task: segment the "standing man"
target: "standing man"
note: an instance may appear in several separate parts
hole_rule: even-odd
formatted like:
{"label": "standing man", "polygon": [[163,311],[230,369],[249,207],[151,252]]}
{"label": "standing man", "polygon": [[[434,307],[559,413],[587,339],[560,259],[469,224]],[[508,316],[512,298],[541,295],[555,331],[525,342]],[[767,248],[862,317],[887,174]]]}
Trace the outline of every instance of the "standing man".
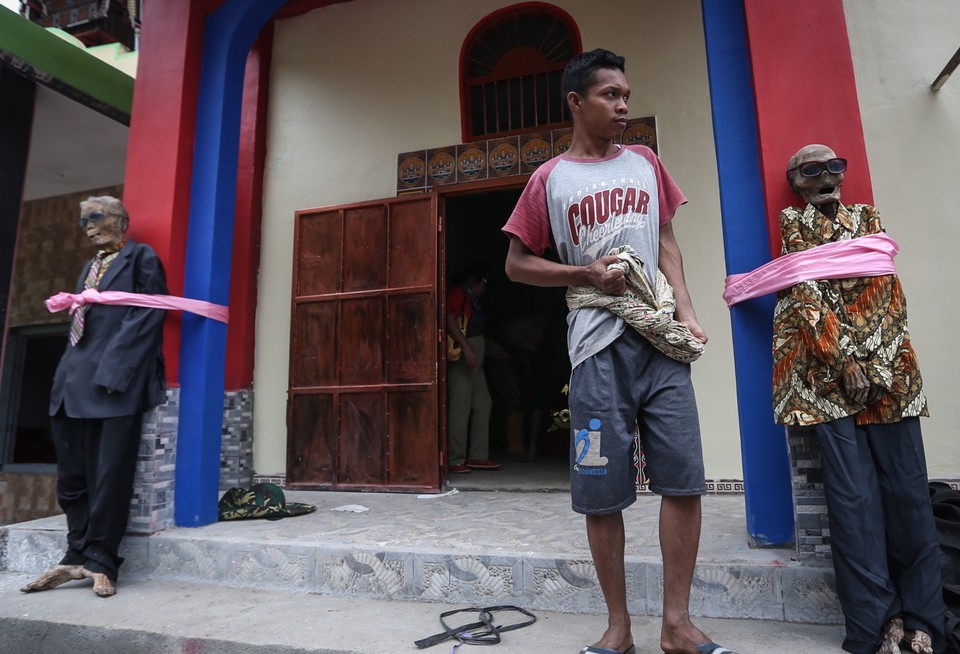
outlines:
{"label": "standing man", "polygon": [[[819,443],[837,589],[847,628],[843,649],[856,654],[899,654],[901,641],[917,653],[930,654],[944,650],[944,615],[937,534],[930,501],[919,417],[928,415],[917,359],[910,342],[905,298],[898,276],[889,274],[803,281],[779,293],[774,316],[774,410],[778,423],[812,428]],[[783,254],[810,250],[814,257],[819,246],[884,232],[877,209],[867,204],[842,205],[839,198],[847,163],[826,145],[812,144],[800,149],[787,163],[787,181],[805,203],[804,208],[788,207],[779,214]]]}
{"label": "standing man", "polygon": [[461,356],[456,360],[448,359],[447,379],[448,397],[448,472],[455,474],[469,473],[473,470],[498,470],[502,465],[489,459],[489,429],[492,405],[484,368],[486,320],[480,301],[488,286],[488,270],[485,263],[475,259],[467,265],[461,283],[451,287],[447,295],[446,326],[448,335],[461,349]]}
{"label": "standing man", "polygon": [[[163,310],[138,307],[88,304],[74,311],[68,343],[55,374],[51,393],[50,410],[58,473],[57,496],[68,522],[67,550],[59,564],[20,590],[30,592],[52,589],[68,581],[89,578],[94,582],[93,590],[100,598],[115,595],[118,570],[123,560],[118,553],[128,520],[143,412],[165,401],[162,343]],[[80,226],[97,252],[93,259],[86,265],[78,281],[76,292],[92,289],[149,294],[167,294],[165,276],[160,260],[149,246],[124,239],[130,218],[119,199],[104,196],[89,198],[80,203]]]}
{"label": "standing man", "polygon": [[[660,645],[666,654],[722,654],[730,651],[714,643],[692,624],[688,611],[691,584],[699,545],[702,495],[706,492],[698,418],[689,365],[669,357],[611,310],[587,305],[568,314],[568,344],[572,370],[569,397],[571,420],[571,487],[573,510],[585,514],[588,540],[608,612],[608,627],[600,640],[580,651],[597,654],[635,654],[626,596],[623,510],[636,500],[636,481],[634,425],[638,424],[652,490],[661,495],[660,540],[664,570],[664,604]],[[617,145],[626,126],[630,91],[624,71],[624,58],[600,49],[572,58],[563,73],[563,91],[573,117],[573,137],[569,150],[535,170],[503,231],[511,238],[505,268],[511,280],[541,286],[589,287],[598,297],[622,296],[628,291],[622,258],[608,253],[627,245],[639,257],[648,286],[657,286],[658,267],[675,293],[677,324],[700,349],[708,338],[698,322],[684,279],[682,260],[671,222],[677,208],[687,200],[655,154],[648,147]],[[559,263],[540,257],[549,246],[557,248]]]}

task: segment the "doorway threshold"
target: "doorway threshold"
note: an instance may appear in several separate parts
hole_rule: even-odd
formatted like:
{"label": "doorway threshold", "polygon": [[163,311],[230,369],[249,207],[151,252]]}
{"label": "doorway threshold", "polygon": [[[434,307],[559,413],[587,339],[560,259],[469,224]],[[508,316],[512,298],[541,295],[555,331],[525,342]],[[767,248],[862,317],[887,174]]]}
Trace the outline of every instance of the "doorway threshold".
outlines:
{"label": "doorway threshold", "polygon": [[465,474],[451,474],[445,486],[447,490],[455,488],[461,491],[509,492],[569,492],[569,472],[567,459],[559,457],[541,457],[529,462],[516,461],[513,457],[498,453],[494,453],[491,458],[503,466],[498,470],[475,470]]}

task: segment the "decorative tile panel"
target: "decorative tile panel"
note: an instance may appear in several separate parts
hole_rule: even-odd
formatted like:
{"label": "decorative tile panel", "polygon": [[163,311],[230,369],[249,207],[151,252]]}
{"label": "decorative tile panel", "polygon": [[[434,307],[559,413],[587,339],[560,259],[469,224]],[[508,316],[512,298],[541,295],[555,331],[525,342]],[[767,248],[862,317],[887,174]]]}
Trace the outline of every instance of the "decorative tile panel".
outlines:
{"label": "decorative tile panel", "polygon": [[456,146],[456,156],[458,179],[461,183],[471,181],[484,180],[488,178],[488,164],[486,146],[484,142],[461,145]]}
{"label": "decorative tile panel", "polygon": [[398,154],[397,175],[397,191],[407,191],[415,189],[422,190],[426,188],[426,168],[427,154],[425,150],[421,151],[410,152]]}
{"label": "decorative tile panel", "polygon": [[531,173],[551,158],[553,152],[550,133],[532,133],[519,136],[520,165],[520,174],[527,174]]}
{"label": "decorative tile panel", "polygon": [[520,174],[520,160],[519,137],[508,137],[510,138],[496,139],[488,142],[488,165],[490,178],[514,176]]}
{"label": "decorative tile panel", "polygon": [[[462,184],[491,179],[529,175],[549,159],[566,151],[570,145],[573,132],[572,128],[562,128],[549,131],[524,133],[517,136],[484,140],[423,150],[400,153],[397,160],[397,194],[406,194],[429,190],[436,187]],[[658,152],[658,143],[655,116],[629,119],[622,140],[623,144],[644,144]]]}
{"label": "decorative tile panel", "polygon": [[455,146],[431,149],[427,151],[426,170],[426,188],[457,184],[457,159]]}

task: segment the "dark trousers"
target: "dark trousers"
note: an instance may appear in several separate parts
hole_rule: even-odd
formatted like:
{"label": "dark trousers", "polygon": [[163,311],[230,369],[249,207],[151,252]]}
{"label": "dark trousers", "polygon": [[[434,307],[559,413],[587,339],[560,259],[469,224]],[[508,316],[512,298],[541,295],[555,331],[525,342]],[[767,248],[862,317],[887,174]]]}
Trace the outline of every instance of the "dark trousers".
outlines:
{"label": "dark trousers", "polygon": [[902,615],[906,629],[920,629],[933,636],[934,652],[943,652],[945,611],[942,596],[938,540],[931,507],[919,418],[908,418],[893,424],[857,426],[850,417],[814,426],[819,442],[829,520],[831,545],[839,599],[845,617],[846,631],[843,649],[856,654],[874,654],[879,646],[883,626],[891,617]]}
{"label": "dark trousers", "polygon": [[119,567],[123,560],[117,553],[127,525],[138,451],[141,436],[142,414],[103,419],[79,419],[66,417],[61,410],[52,420],[52,430],[57,459],[57,495],[59,504],[66,514],[68,528],[66,553],[60,563],[67,565],[82,565],[90,571],[106,574],[111,580],[116,581]]}

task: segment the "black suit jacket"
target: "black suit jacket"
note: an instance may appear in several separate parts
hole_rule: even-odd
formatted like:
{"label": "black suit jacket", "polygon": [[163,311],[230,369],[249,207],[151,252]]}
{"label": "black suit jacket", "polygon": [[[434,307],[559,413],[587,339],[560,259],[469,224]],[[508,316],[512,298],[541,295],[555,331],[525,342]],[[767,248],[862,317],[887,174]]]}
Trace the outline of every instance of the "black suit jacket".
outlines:
{"label": "black suit jacket", "polygon": [[[162,330],[165,310],[136,307],[89,304],[86,311],[83,336],[75,347],[68,343],[55,374],[49,408],[50,416],[55,415],[62,407],[69,418],[105,418],[132,415],[162,403],[165,399],[165,375],[162,348]],[[107,269],[98,286],[99,291],[121,291],[152,294],[168,294],[162,263],[149,245],[128,241]],[[76,293],[81,292],[92,260],[84,268],[79,278]]]}

